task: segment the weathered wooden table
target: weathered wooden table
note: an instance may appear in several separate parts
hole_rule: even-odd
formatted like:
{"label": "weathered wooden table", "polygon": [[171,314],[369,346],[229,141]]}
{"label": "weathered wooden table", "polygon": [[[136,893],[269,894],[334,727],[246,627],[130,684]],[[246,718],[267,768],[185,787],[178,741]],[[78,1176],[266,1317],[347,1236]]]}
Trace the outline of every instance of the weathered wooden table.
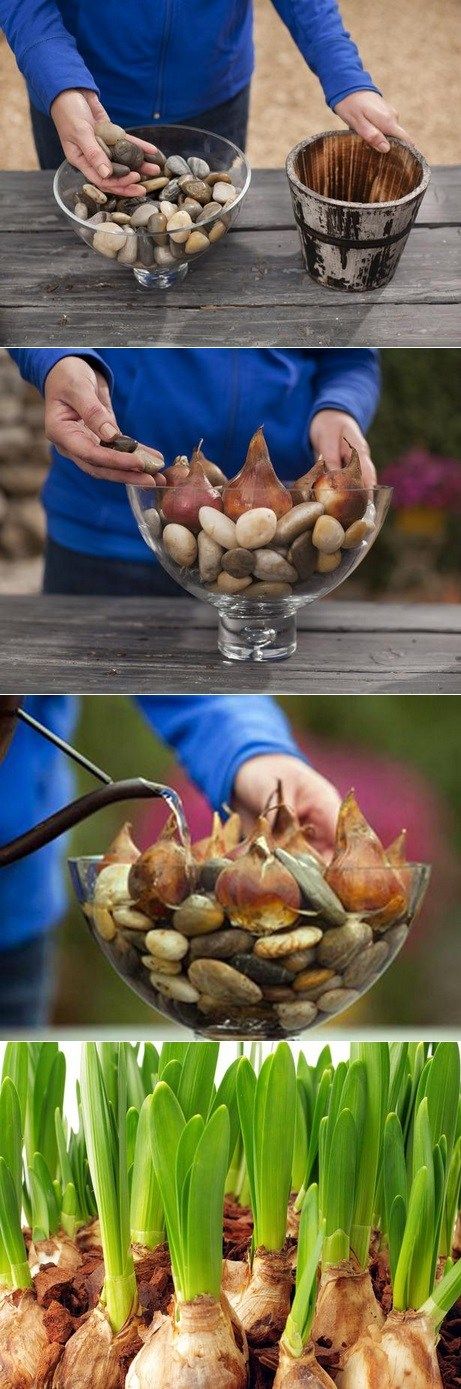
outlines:
{"label": "weathered wooden table", "polygon": [[44,596],[0,598],[0,690],[5,693],[134,693],[304,693],[364,693],[461,692],[461,608],[455,606],[374,604],[361,602],[320,602],[298,613],[299,640],[296,655],[281,663],[240,663],[224,661],[217,649],[215,610],[189,599],[94,599]]}
{"label": "weathered wooden table", "polygon": [[317,286],[304,271],[284,170],[256,170],[238,222],[223,242],[191,270],[182,284],[169,291],[142,289],[131,275],[92,251],[69,230],[53,199],[50,173],[0,173],[0,342],[4,345],[122,346],[139,344],[193,346],[221,345],[310,347],[358,345],[443,346],[460,344],[461,257],[461,167],[435,167],[430,185],[393,282],[380,291],[353,296]]}

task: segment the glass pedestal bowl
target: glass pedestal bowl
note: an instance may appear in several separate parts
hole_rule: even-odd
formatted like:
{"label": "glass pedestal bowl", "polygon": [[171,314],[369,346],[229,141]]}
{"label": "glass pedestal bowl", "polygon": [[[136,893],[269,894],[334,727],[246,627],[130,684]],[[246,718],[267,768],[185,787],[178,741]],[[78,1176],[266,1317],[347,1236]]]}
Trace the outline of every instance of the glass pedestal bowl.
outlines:
{"label": "glass pedestal bowl", "polygon": [[[150,921],[131,906],[128,891],[109,910],[94,901],[102,857],[71,859],[69,865],[73,886],[93,938],[116,971],[139,996],[162,1015],[204,1037],[274,1039],[299,1035],[341,1014],[371,988],[400,952],[423,900],[431,873],[428,864],[405,865],[405,907],[381,915],[363,910],[350,914],[335,897],[336,907],[315,910],[307,892],[302,893],[303,913],[293,924],[270,935],[257,936],[224,918],[218,927],[208,924],[186,938],[184,920],[182,932],[174,925],[171,912],[165,911],[165,920]],[[153,954],[156,931],[177,929],[180,959],[175,966],[177,973],[159,974]],[[201,865],[198,891],[207,892],[208,902],[215,903],[209,865]],[[362,900],[366,899],[366,871],[361,874]],[[391,899],[395,871],[389,867],[389,895]]]}
{"label": "glass pedestal bowl", "polygon": [[[83,175],[65,160],[56,173],[53,186],[54,196],[70,227],[88,245],[100,254],[104,254],[123,271],[131,269],[141,286],[167,289],[184,278],[190,265],[199,260],[216,246],[236,219],[251,181],[251,169],[245,155],[229,140],[205,131],[175,125],[137,127],[128,132],[156,144],[165,156],[180,156],[186,160],[193,157],[206,161],[213,173],[228,173],[236,190],[236,197],[198,224],[193,222],[191,230],[197,229],[204,234],[203,246],[197,251],[188,253],[184,244],[180,244],[163,233],[155,235],[143,227],[142,254],[132,264],[123,259],[126,252],[125,244],[113,250],[110,240],[106,252],[102,248],[103,239],[99,234],[105,225],[96,226],[76,215],[74,207],[76,193],[85,181]],[[146,202],[155,196],[147,193]],[[123,227],[118,229],[119,237],[123,232]]]}
{"label": "glass pedestal bowl", "polygon": [[[296,559],[300,572],[295,568],[293,548],[275,537],[254,549],[257,578],[253,574],[245,580],[238,592],[223,591],[222,584],[228,589],[232,587],[232,575],[223,576],[221,572],[207,583],[200,553],[201,540],[200,524],[195,526],[196,536],[188,532],[178,538],[189,548],[182,560],[174,558],[176,535],[171,536],[172,528],[166,529],[162,513],[166,489],[129,486],[129,499],[142,536],[170,576],[190,594],[213,605],[219,611],[218,647],[226,659],[262,661],[283,659],[294,653],[297,644],[296,617],[299,608],[330,593],[354,571],[365,557],[381,529],[389,507],[392,490],[382,485],[369,489],[366,514],[359,522],[338,533],[341,544],[333,553],[316,549],[316,536],[314,519],[296,539]],[[263,575],[277,572],[290,576],[290,582],[264,581]],[[180,488],[169,486],[167,490],[169,506],[175,493],[179,494]],[[349,493],[343,492],[346,501],[355,493],[351,488]],[[288,522],[290,513],[282,519]]]}

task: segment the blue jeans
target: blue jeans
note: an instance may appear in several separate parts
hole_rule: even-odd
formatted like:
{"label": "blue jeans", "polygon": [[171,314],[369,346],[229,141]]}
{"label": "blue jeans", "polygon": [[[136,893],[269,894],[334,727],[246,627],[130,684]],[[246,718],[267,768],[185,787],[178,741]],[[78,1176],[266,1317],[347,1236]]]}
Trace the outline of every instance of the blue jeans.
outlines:
{"label": "blue jeans", "polygon": [[48,1023],[54,983],[53,958],[53,938],[49,934],[35,937],[20,947],[0,952],[0,1033],[7,1036],[10,1029],[21,1029],[44,1028]]}
{"label": "blue jeans", "polygon": [[80,553],[69,549],[48,539],[45,551],[44,592],[53,594],[129,597],[143,596],[164,597],[188,597],[187,592],[174,582],[158,562],[139,563]]}
{"label": "blue jeans", "polygon": [[[180,124],[206,130],[230,140],[244,151],[246,144],[249,113],[250,84],[231,99],[193,118],[181,120]],[[30,104],[30,110],[34,140],[40,165],[44,169],[56,169],[61,163],[64,156],[55,125],[51,117],[39,111]]]}

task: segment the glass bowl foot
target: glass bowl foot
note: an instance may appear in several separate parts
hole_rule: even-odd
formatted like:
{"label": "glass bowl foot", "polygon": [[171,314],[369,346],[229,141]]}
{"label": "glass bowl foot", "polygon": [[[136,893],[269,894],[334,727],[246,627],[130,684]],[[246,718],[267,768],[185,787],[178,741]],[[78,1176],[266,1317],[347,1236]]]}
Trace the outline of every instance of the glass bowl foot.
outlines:
{"label": "glass bowl foot", "polygon": [[253,661],[284,660],[295,652],[297,643],[296,620],[294,613],[276,613],[272,611],[259,615],[241,617],[231,612],[219,613],[218,646],[222,655],[229,660]]}
{"label": "glass bowl foot", "polygon": [[188,272],[188,264],[182,264],[167,270],[150,270],[137,267],[133,267],[133,273],[139,284],[146,288],[168,289],[179,283],[184,279]]}

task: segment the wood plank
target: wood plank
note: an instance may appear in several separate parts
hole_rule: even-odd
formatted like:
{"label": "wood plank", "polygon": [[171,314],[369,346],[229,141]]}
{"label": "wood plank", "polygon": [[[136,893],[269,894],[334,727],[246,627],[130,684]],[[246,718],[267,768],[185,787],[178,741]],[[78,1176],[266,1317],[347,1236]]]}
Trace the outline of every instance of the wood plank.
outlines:
{"label": "wood plank", "polygon": [[323,604],[300,617],[298,650],[291,659],[274,665],[224,662],[216,647],[216,615],[203,605],[181,600],[156,600],[154,613],[152,600],[67,599],[50,597],[0,599],[0,687],[3,692],[108,693],[182,693],[237,692],[310,693],[461,692],[461,622],[459,612],[427,607],[421,609],[381,604]]}
{"label": "wood plank", "polygon": [[113,309],[106,304],[97,302],[97,344],[95,327],[84,306],[58,315],[52,302],[39,308],[28,306],[0,313],[0,340],[4,346],[38,347],[44,344],[49,347],[124,347],[136,346],[177,347],[228,347],[230,343],[240,347],[318,348],[327,347],[428,347],[451,348],[460,346],[460,308],[454,304],[371,305],[367,312],[358,316],[354,305],[345,305],[339,314],[329,307],[328,312],[317,308],[307,314],[300,310],[286,307],[256,307],[244,316],[237,305],[213,309],[183,309],[179,312],[167,309],[162,314],[151,312],[148,327],[140,327],[136,317],[126,318],[124,312],[116,319]]}
{"label": "wood plank", "polygon": [[83,300],[87,307],[90,294],[110,296],[113,310],[119,318],[121,309],[137,313],[144,323],[171,305],[174,309],[210,307],[239,303],[242,308],[269,305],[317,308],[354,306],[358,317],[373,304],[420,303],[457,303],[461,298],[461,228],[418,228],[412,234],[392,282],[383,288],[354,296],[344,291],[334,291],[316,283],[303,269],[297,231],[233,232],[210,255],[191,269],[183,282],[168,292],[141,288],[130,273],[122,273],[116,263],[104,259],[65,229],[58,244],[53,233],[44,232],[39,245],[26,234],[4,234],[0,239],[0,273],[6,277],[1,296],[5,307],[44,303],[51,296],[56,307],[70,312],[74,304]]}
{"label": "wood plank", "polygon": [[[58,228],[62,223],[61,215],[54,199],[52,190],[53,174],[47,171],[12,172],[0,172],[0,230],[24,231],[25,210],[27,214],[27,229],[29,233]],[[245,229],[277,229],[293,227],[293,214],[289,189],[284,169],[259,169],[254,169],[251,186],[240,213],[239,226]],[[422,225],[458,225],[460,221],[460,200],[461,166],[434,166],[431,182],[418,214],[418,223]]]}
{"label": "wood plank", "polygon": [[3,345],[38,345],[42,343],[85,346],[95,344],[94,309],[97,305],[97,345],[222,345],[232,341],[240,345],[328,346],[353,344],[448,345],[459,342],[453,310],[461,299],[461,236],[458,228],[415,229],[393,282],[382,290],[355,297],[323,288],[311,280],[302,268],[297,232],[234,232],[201,267],[195,267],[182,284],[166,294],[143,289],[64,230],[59,241],[52,232],[44,232],[40,242],[24,233],[0,236],[0,277],[3,281],[0,339]]}

